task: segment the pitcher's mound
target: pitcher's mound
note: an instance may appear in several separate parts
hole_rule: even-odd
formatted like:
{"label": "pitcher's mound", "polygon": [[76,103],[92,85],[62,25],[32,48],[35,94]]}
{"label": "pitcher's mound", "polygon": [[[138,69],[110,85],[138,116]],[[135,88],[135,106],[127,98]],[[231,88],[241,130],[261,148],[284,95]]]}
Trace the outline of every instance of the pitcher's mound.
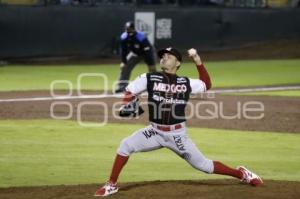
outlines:
{"label": "pitcher's mound", "polygon": [[[158,181],[150,182],[128,183],[124,183],[120,184],[120,191],[117,193],[107,198],[138,199],[181,199],[185,198],[190,199],[194,198],[213,199],[259,199],[263,198],[276,199],[293,199],[300,198],[300,182],[280,181],[265,181],[264,185],[259,187],[254,187],[240,183],[236,180],[205,180],[201,181]],[[4,188],[0,189],[0,199],[46,199],[50,198],[61,199],[80,199],[97,198],[92,195],[98,187],[98,185],[74,185],[70,186],[54,186],[32,187]]]}

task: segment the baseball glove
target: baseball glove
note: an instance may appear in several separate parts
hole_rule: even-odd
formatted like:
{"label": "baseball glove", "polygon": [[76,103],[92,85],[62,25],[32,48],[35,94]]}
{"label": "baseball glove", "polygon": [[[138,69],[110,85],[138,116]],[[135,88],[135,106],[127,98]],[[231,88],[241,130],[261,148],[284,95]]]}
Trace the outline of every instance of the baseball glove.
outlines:
{"label": "baseball glove", "polygon": [[139,99],[137,98],[133,100],[122,106],[121,107],[119,110],[119,116],[124,117],[136,117],[144,113],[144,110],[140,107],[138,103]]}

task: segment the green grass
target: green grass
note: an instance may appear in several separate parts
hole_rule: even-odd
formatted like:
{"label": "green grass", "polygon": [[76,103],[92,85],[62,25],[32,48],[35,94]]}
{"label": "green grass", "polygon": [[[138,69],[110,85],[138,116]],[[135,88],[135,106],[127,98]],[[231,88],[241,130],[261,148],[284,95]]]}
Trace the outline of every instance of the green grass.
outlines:
{"label": "green grass", "polygon": [[[270,60],[264,61],[261,60],[257,61],[239,61],[217,62],[213,62],[211,73],[213,83],[215,87],[247,86],[270,85],[283,84],[300,83],[300,60]],[[210,69],[208,63],[208,70]]]}
{"label": "green grass", "polygon": [[255,96],[279,96],[296,97],[300,97],[300,90],[289,90],[287,91],[273,91],[259,92],[243,93],[238,93],[233,95],[238,95]]}
{"label": "green grass", "polygon": [[[19,186],[46,185],[91,183],[100,183],[105,182],[109,174],[116,150],[121,140],[143,126],[140,125],[126,125],[110,124],[101,128],[81,127],[75,122],[71,121],[39,120],[27,121],[17,120],[13,121],[3,120],[0,123],[0,187]],[[190,137],[208,158],[220,160],[232,166],[243,164],[254,170],[265,179],[286,180],[300,181],[300,134],[278,133],[249,132],[209,129],[189,128]],[[194,169],[172,152],[165,149],[152,152],[135,154],[131,157],[120,178],[120,182],[137,181],[192,179],[201,179],[224,178],[223,176],[205,174]]]}
{"label": "green grass", "polygon": [[[207,62],[205,64],[211,76],[214,87],[254,86],[261,85],[289,84],[294,83],[300,83],[300,59],[293,60],[243,61]],[[104,65],[85,65],[63,66],[25,66],[11,65],[0,67],[0,91],[17,90],[42,90],[49,89],[52,81],[57,80],[67,80],[71,82],[74,88],[77,88],[77,76],[83,73],[103,73],[107,75],[108,79],[108,88],[111,89],[119,74],[119,68],[118,64],[108,64]],[[88,78],[84,78],[82,82],[82,88],[95,90],[104,89],[103,81],[98,77],[92,77]],[[197,78],[197,72],[193,64],[189,63],[183,63],[181,68],[177,74],[188,76],[193,78]],[[146,65],[141,64],[135,68],[131,77],[132,80],[138,75],[147,71]],[[58,89],[67,89],[67,86],[62,84],[55,87]]]}

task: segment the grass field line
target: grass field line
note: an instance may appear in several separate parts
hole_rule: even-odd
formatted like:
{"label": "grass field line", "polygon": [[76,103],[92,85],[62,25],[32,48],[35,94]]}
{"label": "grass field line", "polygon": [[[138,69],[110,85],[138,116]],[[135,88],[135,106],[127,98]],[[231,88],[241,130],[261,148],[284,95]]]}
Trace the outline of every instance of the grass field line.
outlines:
{"label": "grass field line", "polygon": [[[0,99],[0,103],[3,102],[21,102],[40,101],[63,100],[82,99],[91,99],[112,98],[120,98],[124,95],[120,94],[109,94],[105,93],[105,94],[90,95],[70,96],[57,96],[43,97],[23,98],[22,98]],[[273,91],[279,91],[294,90],[298,90],[300,89],[300,85],[296,85],[294,86],[274,86],[270,87],[270,86],[266,87],[262,87],[244,88],[223,89],[217,89],[206,92],[208,93],[226,94],[231,93],[247,93],[252,92]]]}

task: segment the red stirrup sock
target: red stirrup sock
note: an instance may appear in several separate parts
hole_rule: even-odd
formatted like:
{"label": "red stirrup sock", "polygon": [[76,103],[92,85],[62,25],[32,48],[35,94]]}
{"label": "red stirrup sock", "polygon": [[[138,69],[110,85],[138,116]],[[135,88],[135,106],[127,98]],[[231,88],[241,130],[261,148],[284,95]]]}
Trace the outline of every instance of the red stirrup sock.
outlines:
{"label": "red stirrup sock", "polygon": [[243,173],[239,170],[231,168],[227,166],[222,163],[217,161],[213,161],[214,167],[214,172],[212,172],[216,174],[227,175],[238,178],[238,179],[242,179],[243,177]]}
{"label": "red stirrup sock", "polygon": [[127,162],[129,158],[129,156],[122,156],[118,154],[117,154],[114,162],[110,178],[109,180],[110,182],[115,184],[117,181],[120,173],[123,167]]}

